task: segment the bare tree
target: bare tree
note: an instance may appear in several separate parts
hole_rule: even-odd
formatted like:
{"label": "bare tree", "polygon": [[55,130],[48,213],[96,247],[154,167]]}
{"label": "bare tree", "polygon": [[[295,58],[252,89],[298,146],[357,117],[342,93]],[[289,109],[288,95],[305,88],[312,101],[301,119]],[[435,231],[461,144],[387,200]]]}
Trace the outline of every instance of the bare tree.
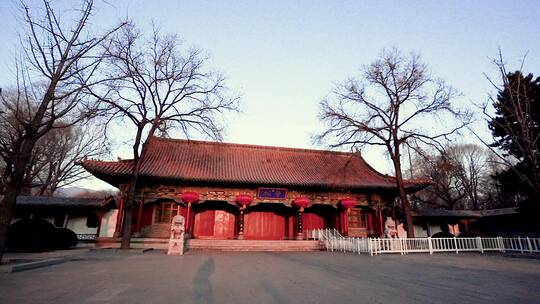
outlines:
{"label": "bare tree", "polygon": [[467,196],[460,174],[461,166],[451,155],[445,151],[440,153],[437,151],[435,155],[431,155],[425,152],[415,158],[414,167],[414,175],[417,177],[426,177],[433,181],[431,186],[412,195],[412,201],[416,202],[418,208],[422,208],[426,207],[447,209],[452,210],[457,208]]}
{"label": "bare tree", "polygon": [[[25,178],[36,142],[62,121],[62,127],[80,122],[93,116],[96,104],[85,94],[86,90],[101,81],[97,76],[102,59],[99,48],[107,37],[124,25],[122,24],[104,33],[96,35],[88,31],[88,24],[94,8],[93,0],[85,0],[80,3],[79,9],[60,13],[54,9],[49,1],[43,0],[41,9],[37,15],[22,1],[21,6],[24,31],[21,35],[21,53],[17,62],[17,97],[15,103],[5,103],[6,99],[2,98],[5,107],[11,108],[9,112],[0,113],[0,121],[9,121],[8,113],[17,113],[16,117],[23,128],[18,134],[11,147],[2,147],[4,160],[8,159],[10,169],[5,187],[5,194],[0,204],[0,262],[3,254],[8,227],[17,198],[25,184]],[[33,100],[37,101],[35,107],[30,105]]]}
{"label": "bare tree", "polygon": [[205,70],[206,57],[197,49],[191,48],[186,50],[180,45],[178,37],[174,35],[163,35],[155,26],[150,39],[145,39],[133,24],[122,29],[108,44],[107,51],[109,78],[117,78],[117,80],[108,82],[104,89],[105,93],[96,93],[96,96],[107,96],[102,99],[110,116],[109,121],[117,121],[126,122],[134,128],[132,151],[133,155],[133,168],[125,199],[125,209],[122,233],[122,248],[129,248],[131,235],[131,222],[133,210],[133,201],[142,162],[145,156],[148,140],[158,132],[166,134],[176,129],[189,138],[193,131],[220,140],[222,129],[218,115],[225,111],[236,111],[238,107],[238,97],[227,96],[223,75]]}
{"label": "bare tree", "polygon": [[38,162],[36,167],[35,182],[39,188],[38,195],[53,195],[55,191],[59,188],[67,186],[88,177],[88,172],[77,163],[86,158],[98,157],[105,152],[104,143],[101,134],[92,127],[88,125],[83,126],[75,125],[70,127],[55,129],[50,132],[39,141],[34,153],[41,156],[40,162]]}
{"label": "bare tree", "polygon": [[496,167],[492,165],[492,157],[488,150],[476,144],[459,144],[445,147],[443,151],[436,151],[431,154],[424,151],[415,157],[414,167],[413,171],[416,177],[428,177],[434,182],[431,186],[413,195],[414,199],[425,205],[430,205],[446,209],[470,209],[477,210],[488,206],[493,198],[491,186]]}
{"label": "bare tree", "polygon": [[[458,94],[456,90],[431,75],[427,67],[415,53],[405,57],[398,49],[383,50],[379,59],[363,68],[363,79],[350,79],[336,86],[335,90],[321,102],[321,112],[320,117],[329,127],[318,137],[319,141],[332,137],[332,147],[362,145],[383,146],[390,156],[395,170],[397,190],[406,215],[407,232],[410,238],[414,236],[414,229],[412,221],[411,208],[405,189],[402,171],[401,150],[404,145],[416,150],[419,143],[441,147],[441,141],[465,126],[469,120],[469,113],[455,109],[451,102]],[[456,118],[460,120],[455,126],[442,130],[436,126],[437,120],[445,122],[439,125],[447,126]]]}
{"label": "bare tree", "polygon": [[486,203],[488,189],[485,189],[492,179],[492,175],[496,172],[492,171],[495,167],[490,164],[493,160],[491,153],[481,146],[474,144],[467,144],[463,145],[457,145],[453,147],[450,152],[453,158],[458,165],[457,175],[460,180],[467,197],[467,209],[479,210]]}
{"label": "bare tree", "polygon": [[[60,119],[51,130],[36,141],[25,175],[23,191],[25,195],[36,194],[35,188],[39,188],[38,195],[52,195],[56,189],[73,183],[87,176],[86,171],[75,163],[86,157],[95,157],[102,154],[105,150],[105,145],[99,133],[89,124],[82,126],[69,124],[65,126]],[[1,121],[0,136],[0,169],[2,173],[1,181],[9,180],[12,164],[8,153],[17,143],[24,129],[22,123],[26,118],[19,117],[33,112],[24,109],[23,113],[10,112],[15,109],[21,110],[22,106],[13,106],[17,101],[17,93],[11,88],[3,91],[0,107],[5,119]],[[27,102],[34,110],[37,106],[36,99]],[[3,181],[0,185],[0,193],[4,193],[5,185]]]}

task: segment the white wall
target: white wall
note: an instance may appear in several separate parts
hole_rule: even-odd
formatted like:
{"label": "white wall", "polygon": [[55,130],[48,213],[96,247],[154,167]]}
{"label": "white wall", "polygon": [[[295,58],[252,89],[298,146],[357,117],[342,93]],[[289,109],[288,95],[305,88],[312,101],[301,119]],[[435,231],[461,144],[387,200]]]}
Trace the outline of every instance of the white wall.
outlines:
{"label": "white wall", "polygon": [[427,230],[425,230],[423,225],[414,224],[414,236],[417,237],[428,237]]}
{"label": "white wall", "polygon": [[102,219],[101,224],[100,234],[99,237],[111,237],[114,235],[117,219],[118,209],[112,209],[103,215]]}
{"label": "white wall", "polygon": [[428,235],[428,230],[423,228],[425,225],[416,224],[414,225],[414,229],[415,237],[429,237],[436,233],[441,232],[443,232],[442,231],[439,224],[433,224],[429,223],[426,225],[429,225],[429,230],[431,235]]}
{"label": "white wall", "polygon": [[93,234],[97,233],[97,227],[93,228],[91,228],[87,227],[87,218],[86,216],[82,217],[68,217],[68,222],[66,228],[71,230],[75,232],[77,234]]}
{"label": "white wall", "polygon": [[431,236],[436,233],[441,232],[442,232],[442,230],[440,226],[440,224],[429,224]]}

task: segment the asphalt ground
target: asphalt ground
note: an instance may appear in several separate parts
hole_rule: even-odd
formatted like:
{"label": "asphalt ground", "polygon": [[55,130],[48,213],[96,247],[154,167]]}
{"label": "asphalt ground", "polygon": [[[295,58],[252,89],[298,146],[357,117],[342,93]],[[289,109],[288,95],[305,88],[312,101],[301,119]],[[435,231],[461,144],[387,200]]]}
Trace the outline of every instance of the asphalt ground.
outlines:
{"label": "asphalt ground", "polygon": [[442,254],[426,255],[422,254],[369,256],[343,253],[312,252],[189,252],[183,256],[168,256],[161,252],[142,253],[138,251],[121,252],[112,250],[96,250],[82,253],[64,263],[15,273],[0,273],[0,303],[540,303],[540,260],[508,257],[499,255],[463,254]]}

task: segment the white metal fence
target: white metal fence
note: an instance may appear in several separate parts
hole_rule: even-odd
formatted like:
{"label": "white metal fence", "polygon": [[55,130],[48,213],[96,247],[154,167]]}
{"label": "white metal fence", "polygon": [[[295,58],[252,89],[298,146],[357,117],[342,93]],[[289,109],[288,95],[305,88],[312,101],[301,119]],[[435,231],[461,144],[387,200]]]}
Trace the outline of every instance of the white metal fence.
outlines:
{"label": "white metal fence", "polygon": [[416,253],[428,253],[432,254],[438,252],[480,252],[482,253],[491,251],[502,252],[540,253],[540,238],[514,238],[492,237],[483,238],[479,237],[473,238],[462,237],[444,238],[411,238],[403,239],[381,238],[361,238],[343,237],[334,229],[307,230],[304,237],[323,241],[327,251],[355,252],[359,254],[363,253],[373,255],[388,253],[397,253],[401,254]]}

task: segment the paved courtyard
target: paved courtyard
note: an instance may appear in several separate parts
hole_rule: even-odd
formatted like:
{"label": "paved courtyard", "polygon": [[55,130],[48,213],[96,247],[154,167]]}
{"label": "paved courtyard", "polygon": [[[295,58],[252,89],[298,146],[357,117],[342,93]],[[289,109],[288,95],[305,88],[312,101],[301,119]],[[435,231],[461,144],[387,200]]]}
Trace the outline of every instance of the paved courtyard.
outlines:
{"label": "paved courtyard", "polygon": [[540,303],[540,260],[504,257],[496,255],[464,254],[456,255],[412,255],[405,256],[391,255],[371,257],[350,254],[319,252],[291,253],[191,252],[183,256],[167,256],[159,251],[143,254],[134,252],[124,253],[104,250],[81,253],[76,261],[15,273],[0,273],[0,302],[5,303],[397,303]]}

